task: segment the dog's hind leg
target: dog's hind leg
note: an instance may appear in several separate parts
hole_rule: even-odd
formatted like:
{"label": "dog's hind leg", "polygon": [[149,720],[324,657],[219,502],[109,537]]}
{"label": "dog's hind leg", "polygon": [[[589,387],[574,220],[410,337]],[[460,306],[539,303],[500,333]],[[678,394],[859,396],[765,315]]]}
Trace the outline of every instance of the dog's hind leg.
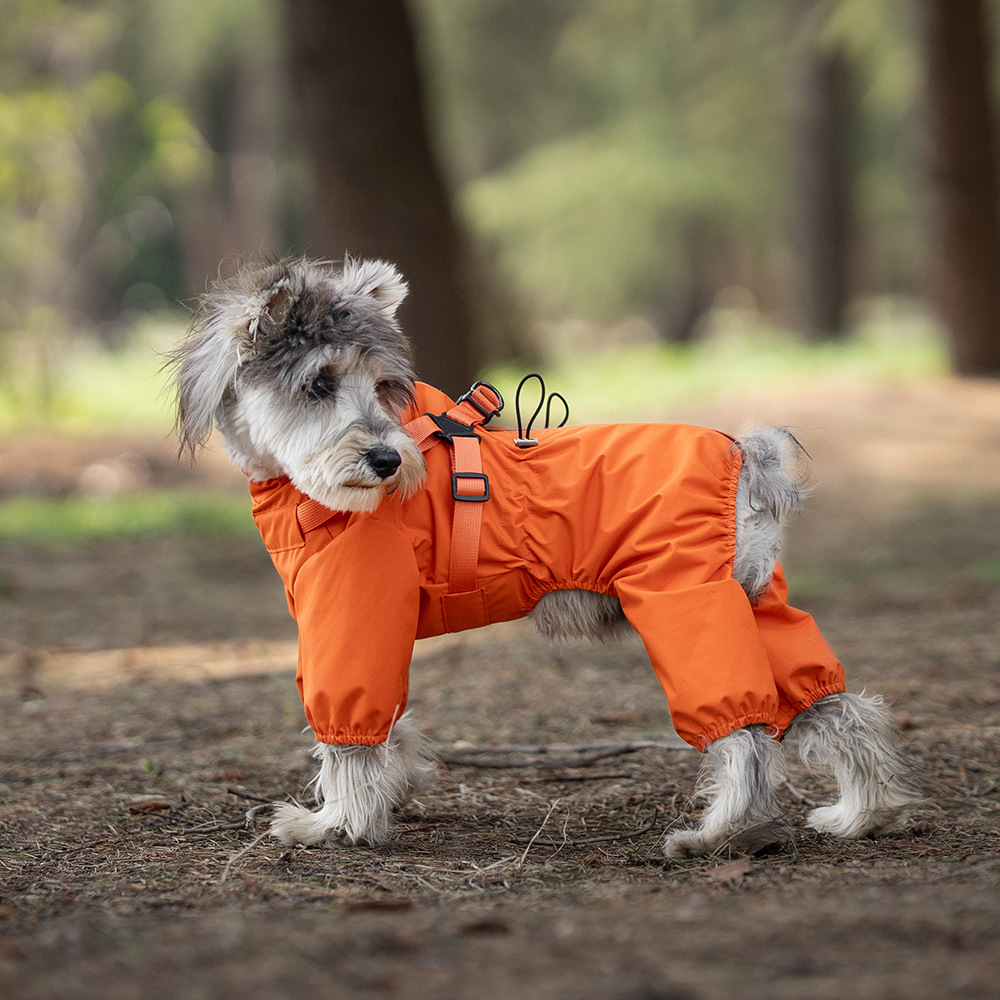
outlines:
{"label": "dog's hind leg", "polygon": [[817,808],[810,813],[806,823],[815,830],[847,838],[859,838],[885,829],[921,801],[920,789],[901,748],[897,725],[878,697],[841,693],[822,697],[794,720],[790,731],[798,736],[800,756],[808,768],[832,773],[838,784],[840,799],[833,805]]}
{"label": "dog's hind leg", "polygon": [[710,799],[697,829],[679,831],[668,836],[663,844],[663,853],[670,858],[692,857],[727,850],[741,854],[753,854],[773,844],[785,842],[789,836],[787,826],[780,817],[774,791],[784,775],[782,749],[763,725],[753,725],[735,731],[709,744],[700,781],[699,795]]}

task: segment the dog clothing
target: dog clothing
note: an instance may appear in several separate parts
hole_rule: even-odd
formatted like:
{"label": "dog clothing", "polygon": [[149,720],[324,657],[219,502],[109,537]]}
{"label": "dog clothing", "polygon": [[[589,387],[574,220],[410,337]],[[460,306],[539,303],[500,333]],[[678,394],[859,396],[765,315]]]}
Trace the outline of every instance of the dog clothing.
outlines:
{"label": "dog clothing", "polygon": [[[442,442],[426,449],[427,482],[414,496],[387,495],[374,513],[324,511],[321,519],[301,512],[317,507],[285,477],[250,484],[255,522],[284,584],[291,614],[299,625],[298,685],[309,723],[321,743],[370,745],[383,742],[406,706],[413,640],[523,617],[549,592],[579,588],[615,596],[641,638],[667,697],[674,727],[681,737],[698,748],[749,724],[765,724],[781,735],[796,715],[822,696],[845,690],[843,670],[810,616],[787,605],[787,587],[779,564],[768,592],[753,606],[733,576],[736,489],[742,456],[729,437],[712,429],[672,424],[613,424],[537,430],[535,447],[518,448],[514,430],[476,427],[490,498],[482,503],[475,590],[449,593],[449,565],[456,504],[450,445]],[[444,393],[418,383],[415,406],[403,416],[404,423],[456,406]]]}

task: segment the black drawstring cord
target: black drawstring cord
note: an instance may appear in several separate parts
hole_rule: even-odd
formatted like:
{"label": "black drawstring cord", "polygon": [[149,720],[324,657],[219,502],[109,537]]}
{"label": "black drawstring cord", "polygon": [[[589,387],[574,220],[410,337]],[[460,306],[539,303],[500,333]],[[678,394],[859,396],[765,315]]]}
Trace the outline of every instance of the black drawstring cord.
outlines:
{"label": "black drawstring cord", "polygon": [[[518,435],[514,442],[518,447],[527,448],[538,444],[538,439],[530,437],[532,426],[542,410],[545,406],[545,425],[546,429],[550,428],[552,400],[558,399],[564,407],[564,416],[560,423],[555,426],[561,427],[565,425],[569,418],[569,405],[565,398],[558,392],[550,394],[546,406],[546,392],[544,380],[539,373],[530,373],[522,378],[517,387],[515,395],[515,409],[518,427]],[[520,402],[521,392],[526,383],[532,379],[537,379],[540,387],[540,397],[537,405],[525,427],[522,422]]]}
{"label": "black drawstring cord", "polygon": [[562,393],[554,392],[549,397],[546,407],[546,414],[545,425],[547,429],[551,426],[551,407],[553,400],[558,399],[562,404],[564,408],[564,417],[556,427],[561,427],[565,425],[569,418],[569,405]]}

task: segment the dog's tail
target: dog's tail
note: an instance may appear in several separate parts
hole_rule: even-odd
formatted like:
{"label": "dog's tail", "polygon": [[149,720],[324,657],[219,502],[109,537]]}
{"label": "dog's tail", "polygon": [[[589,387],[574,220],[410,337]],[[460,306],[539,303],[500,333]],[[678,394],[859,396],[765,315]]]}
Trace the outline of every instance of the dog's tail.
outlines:
{"label": "dog's tail", "polygon": [[768,427],[752,432],[736,444],[742,455],[742,465],[738,482],[736,507],[734,576],[752,601],[756,601],[769,587],[780,544],[781,527],[791,514],[799,509],[808,490],[802,463],[804,449],[790,432],[782,428]]}

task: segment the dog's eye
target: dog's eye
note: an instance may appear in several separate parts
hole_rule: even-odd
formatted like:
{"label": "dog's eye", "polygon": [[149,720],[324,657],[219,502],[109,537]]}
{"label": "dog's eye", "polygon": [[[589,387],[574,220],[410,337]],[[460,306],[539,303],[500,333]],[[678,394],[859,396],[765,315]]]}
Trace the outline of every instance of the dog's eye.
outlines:
{"label": "dog's eye", "polygon": [[337,388],[337,381],[336,377],[328,373],[321,373],[304,386],[304,391],[310,400],[319,402],[330,398],[335,395]]}
{"label": "dog's eye", "polygon": [[375,389],[381,401],[387,407],[399,409],[405,408],[409,404],[411,397],[411,392],[409,387],[404,381],[389,379],[377,382]]}

